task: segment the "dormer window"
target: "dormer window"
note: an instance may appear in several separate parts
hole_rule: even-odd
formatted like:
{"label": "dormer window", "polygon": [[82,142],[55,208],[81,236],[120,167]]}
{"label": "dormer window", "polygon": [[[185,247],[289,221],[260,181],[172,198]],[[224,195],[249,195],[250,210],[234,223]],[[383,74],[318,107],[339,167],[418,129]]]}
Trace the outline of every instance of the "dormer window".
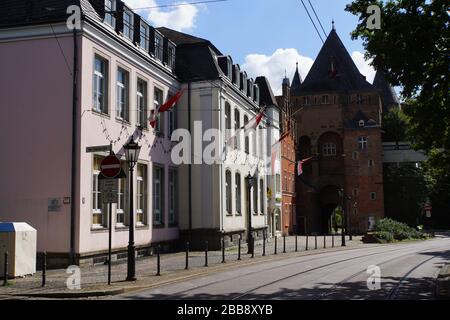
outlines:
{"label": "dormer window", "polygon": [[141,21],[140,26],[140,47],[146,50],[147,52],[149,49],[149,27],[145,22]]}
{"label": "dormer window", "polygon": [[111,26],[113,28],[115,28],[116,24],[116,20],[114,14],[114,13],[116,10],[116,0],[105,0],[105,15],[104,22]]}
{"label": "dormer window", "polygon": [[234,65],[233,68],[234,72],[233,73],[233,82],[239,89],[240,87],[240,70],[239,65]]}
{"label": "dormer window", "polygon": [[364,120],[360,120],[359,123],[359,127],[365,127],[365,121]]}
{"label": "dormer window", "polygon": [[253,81],[254,80],[250,79],[248,80],[247,81],[247,96],[251,99],[253,100]]}
{"label": "dormer window", "polygon": [[219,66],[224,74],[232,81],[233,79],[233,64],[230,56],[221,56],[217,58]]}
{"label": "dormer window", "polygon": [[134,21],[133,23],[134,15],[130,10],[129,10],[125,8],[123,14],[123,35],[130,40],[133,40],[133,29]]}
{"label": "dormer window", "polygon": [[241,82],[240,89],[245,92],[247,92],[247,76],[246,72],[242,72],[241,75]]}
{"label": "dormer window", "polygon": [[156,33],[155,34],[155,58],[161,61],[163,60],[163,38],[160,34]]}
{"label": "dormer window", "polygon": [[260,92],[259,87],[258,85],[254,85],[254,100],[259,106],[260,98]]}
{"label": "dormer window", "polygon": [[175,68],[175,61],[176,51],[175,46],[171,43],[169,41],[168,48],[168,65],[173,71]]}

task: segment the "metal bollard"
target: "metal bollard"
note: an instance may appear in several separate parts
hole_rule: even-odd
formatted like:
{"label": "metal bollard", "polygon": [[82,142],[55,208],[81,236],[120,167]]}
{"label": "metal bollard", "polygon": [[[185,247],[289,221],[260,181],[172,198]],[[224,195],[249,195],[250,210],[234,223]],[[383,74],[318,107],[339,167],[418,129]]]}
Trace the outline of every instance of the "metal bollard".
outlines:
{"label": "metal bollard", "polygon": [[286,235],[284,235],[283,238],[283,253],[286,253]]}
{"label": "metal bollard", "polygon": [[241,259],[241,236],[238,240],[238,261],[242,260]]}
{"label": "metal bollard", "polygon": [[189,268],[189,242],[187,242],[186,245],[186,261],[185,270],[188,270]]}
{"label": "metal bollard", "polygon": [[275,236],[275,240],[274,245],[275,249],[274,247],[274,254],[277,255],[277,236]]}
{"label": "metal bollard", "polygon": [[46,278],[47,262],[47,254],[45,251],[43,254],[42,275],[42,282],[41,286],[44,287],[45,287],[46,283]]}
{"label": "metal bollard", "polygon": [[262,255],[263,257],[266,256],[266,235],[264,230],[263,235],[263,251]]}
{"label": "metal bollard", "polygon": [[4,279],[3,286],[6,286],[8,283],[8,251],[6,251],[4,255]]}
{"label": "metal bollard", "polygon": [[295,238],[295,252],[298,252],[298,235],[296,235]]}
{"label": "metal bollard", "polygon": [[157,272],[156,276],[161,276],[161,262],[160,257],[161,251],[161,247],[159,244],[157,247]]}
{"label": "metal bollard", "polygon": [[222,263],[226,263],[225,256],[225,238],[222,238]]}
{"label": "metal bollard", "polygon": [[319,249],[318,248],[317,241],[317,235],[315,235],[315,250]]}
{"label": "metal bollard", "polygon": [[205,246],[205,267],[208,267],[208,241],[206,241]]}
{"label": "metal bollard", "polygon": [[324,235],[324,249],[326,249],[326,235]]}
{"label": "metal bollard", "polygon": [[309,250],[308,245],[309,238],[307,234],[306,236],[306,242],[305,251],[308,251]]}

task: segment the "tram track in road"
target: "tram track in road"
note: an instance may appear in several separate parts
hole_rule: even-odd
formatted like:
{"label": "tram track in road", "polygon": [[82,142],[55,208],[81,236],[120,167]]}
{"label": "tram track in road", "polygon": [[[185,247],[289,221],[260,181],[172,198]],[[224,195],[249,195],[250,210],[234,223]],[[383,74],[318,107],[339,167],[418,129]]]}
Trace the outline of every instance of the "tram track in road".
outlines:
{"label": "tram track in road", "polygon": [[[407,272],[402,278],[389,292],[387,296],[387,300],[394,300],[398,293],[399,289],[406,278],[413,272],[423,265],[438,257],[432,257],[416,265]],[[341,284],[346,283],[357,277],[362,274],[367,273],[367,270],[361,270],[340,281],[332,286],[327,293],[324,293],[316,296],[313,300],[320,300],[328,297],[338,292],[338,288]],[[426,249],[419,252],[412,252],[396,257],[386,260],[380,263],[376,263],[377,266],[382,266],[388,264],[392,262],[415,254],[419,254],[424,253],[434,248],[430,247]]]}
{"label": "tram track in road", "polygon": [[[295,274],[284,277],[256,287],[249,290],[232,298],[232,300],[237,300],[241,299],[257,290],[274,285],[274,284],[306,274],[312,272],[331,266],[367,257],[371,256],[378,255],[395,252],[404,250],[404,248],[398,248],[400,249],[386,251],[377,253],[373,253],[359,256],[341,260],[330,263],[303,271]],[[348,278],[351,279],[365,271],[361,271],[356,274]],[[418,253],[415,251],[401,256],[403,257],[410,255],[413,253]],[[422,251],[426,251],[435,247],[433,246]],[[389,260],[395,260],[399,258],[399,257],[395,258]],[[341,283],[345,281],[343,280]],[[327,257],[322,257],[325,258]],[[317,300],[319,299],[314,299]]]}

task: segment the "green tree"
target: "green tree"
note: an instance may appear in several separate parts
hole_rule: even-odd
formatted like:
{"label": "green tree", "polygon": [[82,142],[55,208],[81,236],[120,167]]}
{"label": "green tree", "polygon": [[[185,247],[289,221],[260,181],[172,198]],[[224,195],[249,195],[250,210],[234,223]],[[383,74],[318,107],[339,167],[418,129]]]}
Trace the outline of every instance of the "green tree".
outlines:
{"label": "green tree", "polygon": [[399,142],[408,140],[407,137],[408,122],[408,118],[403,112],[400,108],[392,108],[389,112],[383,115],[383,126],[384,132],[383,140],[386,142],[396,142],[397,148],[399,143]]}
{"label": "green tree", "polygon": [[[402,96],[409,101],[405,113],[411,118],[410,125],[411,139],[417,149],[426,150],[434,167],[438,167],[447,174],[450,172],[450,106],[449,102],[450,38],[449,26],[450,22],[448,11],[450,7],[448,0],[393,0],[377,1],[355,0],[347,6],[346,10],[359,17],[359,22],[352,34],[353,39],[361,38],[366,51],[366,57],[373,59],[372,65],[378,70],[383,71],[388,81],[394,85],[403,87]],[[368,30],[367,21],[371,19],[372,13],[367,13],[368,5],[377,4],[381,9],[381,30]]]}

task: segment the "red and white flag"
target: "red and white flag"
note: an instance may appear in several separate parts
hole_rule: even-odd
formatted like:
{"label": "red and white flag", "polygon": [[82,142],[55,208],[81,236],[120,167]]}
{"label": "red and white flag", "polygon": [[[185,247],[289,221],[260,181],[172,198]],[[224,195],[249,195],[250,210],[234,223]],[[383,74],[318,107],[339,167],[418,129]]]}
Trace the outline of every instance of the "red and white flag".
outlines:
{"label": "red and white flag", "polygon": [[149,120],[152,127],[153,128],[155,128],[157,124],[158,115],[167,111],[168,111],[174,107],[178,102],[182,96],[185,90],[186,89],[182,89],[175,95],[171,98],[164,104],[161,106],[156,110],[152,110],[152,112],[151,116]]}
{"label": "red and white flag", "polygon": [[263,108],[261,112],[256,116],[246,125],[244,127],[237,130],[236,130],[235,134],[228,139],[225,144],[225,148],[226,147],[235,141],[236,137],[240,134],[243,129],[245,132],[252,129],[256,129],[263,119],[264,117],[265,108]]}
{"label": "red and white flag", "polygon": [[298,176],[301,176],[303,173],[303,165],[307,162],[313,159],[315,157],[311,157],[306,159],[305,159],[298,162],[297,167]]}

